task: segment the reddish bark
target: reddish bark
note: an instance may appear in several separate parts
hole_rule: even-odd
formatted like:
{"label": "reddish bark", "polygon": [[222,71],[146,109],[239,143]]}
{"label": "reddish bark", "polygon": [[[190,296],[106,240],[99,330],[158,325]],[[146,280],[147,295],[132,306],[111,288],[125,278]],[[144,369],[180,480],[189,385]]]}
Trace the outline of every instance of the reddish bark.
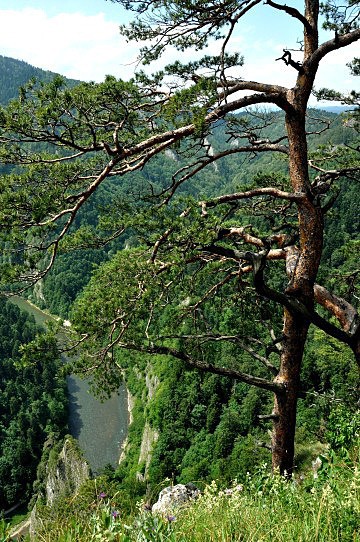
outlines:
{"label": "reddish bark", "polygon": [[304,346],[308,329],[308,324],[302,321],[285,310],[284,319],[284,340],[282,344],[282,348],[281,363],[279,373],[275,380],[277,383],[281,383],[285,388],[285,393],[281,394],[275,394],[275,399],[273,411],[274,418],[271,447],[272,451],[272,467],[274,471],[278,471],[283,474],[291,475],[293,470],[294,450],[294,441],[295,435],[297,403],[299,391],[300,375]]}
{"label": "reddish bark", "polygon": [[[316,71],[309,74],[305,72],[298,75],[298,85],[287,94],[292,107],[288,110],[286,116],[286,124],[289,146],[289,172],[293,192],[302,196],[297,202],[299,233],[299,251],[289,251],[288,256],[287,269],[289,282],[285,293],[303,304],[308,310],[313,311],[314,303],[314,286],[321,258],[323,242],[323,218],[321,208],[317,206],[312,195],[308,169],[308,157],[305,124],[306,105]],[[287,391],[283,395],[275,394],[275,399],[273,412],[274,418],[272,437],[272,469],[291,475],[293,469],[297,403],[299,394],[300,376],[304,347],[309,325],[309,321],[285,307],[284,312],[283,339],[279,373],[275,380],[282,383]],[[305,58],[312,53],[317,44],[317,34],[310,37],[308,28],[305,33]],[[308,1],[306,17],[314,27],[313,8]]]}

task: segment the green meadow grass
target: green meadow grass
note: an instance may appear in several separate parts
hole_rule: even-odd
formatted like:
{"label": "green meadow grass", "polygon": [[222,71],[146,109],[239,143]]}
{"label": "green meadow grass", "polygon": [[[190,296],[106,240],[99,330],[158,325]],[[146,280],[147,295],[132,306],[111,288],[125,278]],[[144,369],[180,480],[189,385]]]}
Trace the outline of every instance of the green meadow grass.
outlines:
{"label": "green meadow grass", "polygon": [[[231,487],[222,489],[214,481],[206,487],[199,498],[184,508],[172,511],[166,518],[153,516],[142,502],[138,502],[138,513],[133,517],[123,517],[118,494],[108,497],[103,491],[95,500],[89,488],[82,495],[63,502],[55,513],[53,509],[47,518],[45,514],[35,540],[41,542],[166,542],[356,542],[360,542],[360,471],[358,461],[351,465],[345,461],[336,460],[322,470],[316,480],[310,472],[306,477],[289,481],[280,476],[269,474],[265,467],[254,475],[250,475],[242,482],[235,481]],[[4,534],[2,538],[0,528],[0,542],[9,540]],[[85,505],[86,495],[92,496]]]}

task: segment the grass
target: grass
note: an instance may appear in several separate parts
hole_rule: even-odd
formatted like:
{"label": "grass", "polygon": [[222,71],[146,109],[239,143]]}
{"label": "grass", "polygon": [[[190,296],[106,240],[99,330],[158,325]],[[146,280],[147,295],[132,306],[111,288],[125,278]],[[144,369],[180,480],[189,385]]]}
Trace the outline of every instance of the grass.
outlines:
{"label": "grass", "polygon": [[[198,499],[185,508],[172,511],[171,516],[164,518],[153,516],[142,503],[138,503],[138,513],[134,518],[124,517],[120,508],[121,496],[115,492],[111,497],[96,497],[87,487],[87,503],[84,495],[70,499],[68,504],[64,503],[57,516],[52,512],[47,520],[43,517],[43,526],[34,540],[43,542],[189,542],[360,542],[360,475],[359,464],[334,459],[325,465],[316,480],[311,473],[303,479],[288,481],[279,476],[271,476],[265,467],[253,475],[248,475],[242,483],[236,482],[228,489],[220,489],[214,481],[207,486]],[[101,488],[97,485],[97,496]]]}
{"label": "grass", "polygon": [[281,542],[297,541],[306,542],[354,542],[360,540],[360,472],[358,468],[351,469],[344,467],[343,471],[322,480],[313,480],[309,479],[296,482],[289,482],[278,476],[261,476],[261,473],[248,479],[241,489],[237,486],[224,491],[218,489],[215,483],[207,487],[203,494],[191,509],[185,510],[179,515],[175,528],[176,540],[199,542],[226,542],[235,541],[258,542],[262,541]]}

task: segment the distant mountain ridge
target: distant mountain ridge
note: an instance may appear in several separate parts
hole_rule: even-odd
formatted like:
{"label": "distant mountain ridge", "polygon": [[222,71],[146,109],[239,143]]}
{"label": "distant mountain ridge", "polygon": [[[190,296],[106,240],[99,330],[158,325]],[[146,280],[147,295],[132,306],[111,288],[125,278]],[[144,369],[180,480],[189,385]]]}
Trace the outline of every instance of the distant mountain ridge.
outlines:
{"label": "distant mountain ridge", "polygon": [[[51,80],[57,73],[35,67],[24,61],[0,55],[0,104],[4,105],[10,100],[17,96],[19,88],[34,77],[43,81]],[[314,106],[318,109],[338,114],[350,109],[349,106],[344,106],[330,105],[328,106]],[[69,80],[75,83],[80,81],[73,80]]]}
{"label": "distant mountain ridge", "polygon": [[8,57],[0,55],[0,104],[5,105],[12,99],[18,95],[19,87],[25,84],[32,78],[36,78],[45,81],[49,81],[57,74],[53,72],[34,67],[26,62]]}
{"label": "distant mountain ridge", "polygon": [[318,106],[315,108],[328,112],[339,114],[343,113],[350,110],[354,109],[354,106],[349,106],[343,105],[339,106],[333,105],[325,106],[321,105],[323,106]]}

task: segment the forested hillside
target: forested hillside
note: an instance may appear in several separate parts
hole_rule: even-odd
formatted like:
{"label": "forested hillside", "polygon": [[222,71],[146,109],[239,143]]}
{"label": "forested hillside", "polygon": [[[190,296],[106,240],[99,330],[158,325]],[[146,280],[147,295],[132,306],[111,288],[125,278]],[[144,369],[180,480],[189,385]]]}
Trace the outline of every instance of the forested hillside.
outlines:
{"label": "forested hillside", "polygon": [[[61,363],[55,338],[45,334],[45,330],[36,325],[34,318],[21,310],[9,301],[0,298],[0,437],[0,509],[7,509],[16,504],[27,504],[33,493],[33,486],[45,441],[53,442],[61,438],[67,431],[68,418],[66,382],[64,376],[60,376]],[[39,78],[44,81],[50,81],[55,74],[34,67],[22,61],[0,56],[0,103],[5,104],[18,95],[20,87],[33,78]],[[27,345],[35,339],[41,347],[41,353]],[[6,171],[6,167],[0,166],[1,172]]]}
{"label": "forested hillside", "polygon": [[49,81],[54,77],[54,73],[37,68],[23,61],[7,57],[0,55],[0,104],[5,104],[10,100],[18,95],[19,88],[30,80],[36,78],[45,81]]}
{"label": "forested hillside", "polygon": [[54,74],[34,67],[25,62],[2,56],[0,56],[0,104],[6,104],[11,99],[17,96],[20,87],[31,79],[36,77],[45,80],[50,80]]}
{"label": "forested hillside", "polygon": [[[0,509],[6,509],[17,503],[27,504],[33,493],[33,484],[36,478],[37,467],[42,455],[44,443],[48,438],[53,442],[62,437],[66,431],[68,414],[67,408],[66,384],[63,377],[59,376],[60,361],[55,338],[48,337],[35,323],[34,317],[28,315],[9,301],[0,298],[0,466]],[[41,348],[40,352],[27,344],[36,338]]]}

